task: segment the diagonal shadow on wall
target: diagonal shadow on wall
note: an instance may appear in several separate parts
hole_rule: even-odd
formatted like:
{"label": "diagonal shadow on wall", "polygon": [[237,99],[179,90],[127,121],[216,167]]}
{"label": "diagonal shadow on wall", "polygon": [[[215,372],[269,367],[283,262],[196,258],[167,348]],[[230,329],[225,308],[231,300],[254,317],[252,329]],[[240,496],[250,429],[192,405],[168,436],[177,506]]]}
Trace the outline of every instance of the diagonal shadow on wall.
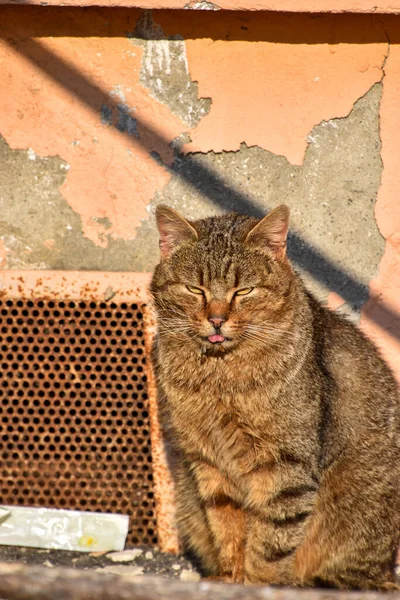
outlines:
{"label": "diagonal shadow on wall", "polygon": [[[170,141],[154,128],[150,129],[145,123],[138,121],[136,125],[139,136],[135,135],[127,128],[123,131],[119,130],[122,136],[127,136],[133,146],[141,145],[152,155],[154,159],[166,169],[182,178],[194,188],[207,195],[210,200],[221,208],[228,211],[232,210],[259,218],[264,216],[250,198],[237,191],[224,180],[214,171],[200,163],[195,156],[191,157],[191,169],[179,169],[179,159],[170,166],[164,164],[155,149],[170,149]],[[102,106],[106,105],[116,114],[122,110],[118,102],[112,99],[106,90],[95,84],[73,66],[51,51],[38,40],[30,39],[23,45],[18,45],[17,51],[34,64],[94,112],[99,115]],[[297,232],[292,232],[289,242],[290,256],[294,263],[309,273],[318,281],[343,297],[348,304],[356,306],[360,299],[366,296],[365,285],[333,263],[329,258],[313,247]],[[399,324],[399,315],[392,311],[389,306],[380,305],[379,310],[375,310],[373,319],[378,326],[387,331],[394,337],[400,338],[400,333],[395,332]],[[125,118],[130,119],[129,107]],[[7,41],[8,45],[13,46],[13,42]]]}

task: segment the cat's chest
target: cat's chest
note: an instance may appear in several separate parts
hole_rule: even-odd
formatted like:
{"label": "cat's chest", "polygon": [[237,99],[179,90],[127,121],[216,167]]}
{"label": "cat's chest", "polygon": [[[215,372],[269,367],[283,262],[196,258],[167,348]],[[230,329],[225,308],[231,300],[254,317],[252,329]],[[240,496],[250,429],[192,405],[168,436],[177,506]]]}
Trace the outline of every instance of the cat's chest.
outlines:
{"label": "cat's chest", "polygon": [[268,444],[265,425],[268,418],[266,411],[263,419],[264,427],[258,426],[259,417],[256,413],[256,406],[260,404],[260,398],[239,393],[235,395],[219,390],[214,389],[212,394],[206,385],[202,390],[188,394],[178,390],[170,390],[169,398],[170,412],[174,434],[181,448],[189,457],[203,459],[226,471],[245,471],[253,467],[255,458]]}

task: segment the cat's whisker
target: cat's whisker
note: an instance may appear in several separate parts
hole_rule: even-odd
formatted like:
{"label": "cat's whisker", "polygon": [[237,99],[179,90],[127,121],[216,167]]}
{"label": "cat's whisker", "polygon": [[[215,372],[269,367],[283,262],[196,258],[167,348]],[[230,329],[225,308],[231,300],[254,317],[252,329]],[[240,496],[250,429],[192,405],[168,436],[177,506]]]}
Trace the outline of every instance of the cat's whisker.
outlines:
{"label": "cat's whisker", "polygon": [[163,323],[180,324],[189,325],[189,323],[188,319],[181,319],[173,318],[159,317],[158,320],[159,323]]}
{"label": "cat's whisker", "polygon": [[158,330],[164,334],[171,334],[180,333],[182,336],[194,338],[195,336],[192,331],[188,329],[172,328],[167,328],[163,327]]}
{"label": "cat's whisker", "polygon": [[182,339],[188,339],[194,340],[197,336],[196,332],[189,326],[181,327],[174,325],[170,327],[163,325],[159,329],[159,333],[165,336],[168,335],[175,335],[179,334]]}
{"label": "cat's whisker", "polygon": [[287,342],[284,340],[277,337],[273,335],[265,335],[263,336],[255,334],[251,332],[247,331],[248,332],[243,332],[242,336],[247,342],[251,340],[258,343],[259,347],[264,347],[271,344],[275,345],[287,346]]}
{"label": "cat's whisker", "polygon": [[293,336],[293,332],[288,331],[285,329],[265,324],[250,323],[246,325],[250,329],[259,331],[263,331],[274,332],[284,335],[288,335]]}
{"label": "cat's whisker", "polygon": [[248,348],[252,348],[259,352],[265,350],[266,347],[273,345],[277,345],[275,341],[272,345],[270,339],[269,342],[263,341],[249,337],[244,337],[241,341],[245,343]]}
{"label": "cat's whisker", "polygon": [[160,338],[163,337],[167,337],[165,336],[172,337],[170,336],[176,337],[180,339],[184,339],[184,335],[179,332],[173,332],[159,331],[158,334]]}
{"label": "cat's whisker", "polygon": [[182,329],[186,329],[190,330],[191,328],[188,324],[184,323],[180,323],[175,321],[159,321],[159,326],[160,326],[173,329],[181,328]]}
{"label": "cat's whisker", "polygon": [[292,335],[293,333],[282,327],[277,327],[276,325],[265,322],[257,323],[251,322],[247,322],[243,321],[245,322],[233,323],[232,327],[236,328],[240,328],[245,327],[249,329],[259,330],[262,331],[266,330],[275,332],[280,333]]}
{"label": "cat's whisker", "polygon": [[268,330],[257,330],[246,327],[245,329],[246,333],[252,335],[261,339],[266,339],[269,337],[274,337],[283,339],[285,336],[280,333],[280,332]]}
{"label": "cat's whisker", "polygon": [[162,330],[162,329],[158,331],[158,335],[161,337],[169,337],[173,336],[186,341],[189,339],[190,340],[194,340],[196,336],[190,335],[188,333],[177,330]]}
{"label": "cat's whisker", "polygon": [[271,330],[258,330],[248,329],[248,332],[261,337],[274,337],[278,339],[287,340],[285,341],[289,342],[293,340],[297,337],[293,335],[287,335],[284,333]]}

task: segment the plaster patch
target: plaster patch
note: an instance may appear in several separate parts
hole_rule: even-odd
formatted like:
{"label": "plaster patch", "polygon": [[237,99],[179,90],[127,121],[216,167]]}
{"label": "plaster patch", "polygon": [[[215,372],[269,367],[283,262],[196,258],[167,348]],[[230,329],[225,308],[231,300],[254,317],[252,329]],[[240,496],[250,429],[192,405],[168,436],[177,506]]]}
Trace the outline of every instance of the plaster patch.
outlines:
{"label": "plaster patch", "polygon": [[168,37],[160,26],[153,21],[152,11],[144,10],[141,15],[133,32],[129,37],[135,44],[143,49],[143,55],[140,73],[140,82],[148,89],[151,96],[158,101],[168,106],[172,112],[182,120],[184,124],[191,128],[195,127],[198,123],[210,110],[211,100],[207,98],[198,98],[198,87],[196,82],[191,80],[187,62],[185,41],[178,35]]}
{"label": "plaster patch", "polygon": [[0,268],[18,269],[87,270],[112,271],[130,271],[132,263],[131,258],[133,251],[132,243],[114,239],[108,232],[113,228],[109,217],[92,217],[92,225],[99,228],[99,234],[104,242],[104,247],[99,247],[83,235],[81,216],[73,211],[60,192],[60,188],[65,182],[67,174],[64,168],[65,164],[59,157],[41,157],[36,154],[36,160],[32,162],[26,150],[12,150],[0,135],[0,201],[1,205],[0,228],[2,234],[0,240]]}

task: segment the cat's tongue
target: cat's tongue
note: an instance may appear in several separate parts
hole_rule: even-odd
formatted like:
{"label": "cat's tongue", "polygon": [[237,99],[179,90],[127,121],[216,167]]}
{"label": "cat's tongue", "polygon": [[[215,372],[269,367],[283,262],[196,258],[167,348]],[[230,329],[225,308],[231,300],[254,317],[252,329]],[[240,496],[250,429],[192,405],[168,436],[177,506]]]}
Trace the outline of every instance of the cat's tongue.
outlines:
{"label": "cat's tongue", "polygon": [[223,335],[219,334],[216,334],[209,336],[208,339],[211,343],[215,343],[222,342],[226,339],[225,338]]}

